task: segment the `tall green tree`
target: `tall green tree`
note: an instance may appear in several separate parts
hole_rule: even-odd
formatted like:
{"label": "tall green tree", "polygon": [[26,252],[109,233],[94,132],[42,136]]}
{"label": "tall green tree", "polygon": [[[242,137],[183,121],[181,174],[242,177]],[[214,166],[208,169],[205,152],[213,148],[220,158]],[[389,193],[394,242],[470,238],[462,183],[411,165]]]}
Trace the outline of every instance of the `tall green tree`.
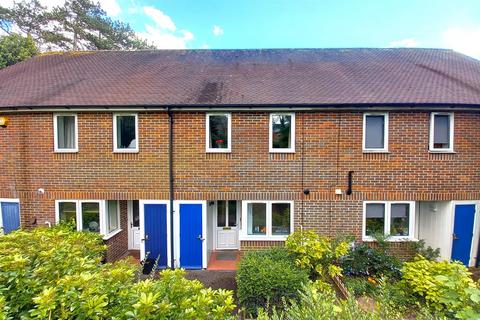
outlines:
{"label": "tall green tree", "polygon": [[147,49],[154,48],[139,38],[129,25],[118,20],[111,19],[101,7],[99,3],[91,0],[66,0],[64,5],[55,7],[49,10],[42,6],[38,0],[24,0],[17,2],[10,8],[0,7],[0,28],[9,33],[14,25],[23,33],[31,35],[41,50],[124,50]]}
{"label": "tall green tree", "polygon": [[15,33],[14,33],[0,37],[0,69],[14,64],[29,58],[37,54],[38,50],[32,37],[30,36],[24,37]]}

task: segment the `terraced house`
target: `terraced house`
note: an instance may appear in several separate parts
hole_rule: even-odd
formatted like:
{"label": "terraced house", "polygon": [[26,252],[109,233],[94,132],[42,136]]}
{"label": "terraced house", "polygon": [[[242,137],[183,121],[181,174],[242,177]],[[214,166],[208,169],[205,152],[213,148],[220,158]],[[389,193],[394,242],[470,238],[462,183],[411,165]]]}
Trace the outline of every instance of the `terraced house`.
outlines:
{"label": "terraced house", "polygon": [[159,257],[161,267],[208,268],[212,256],[223,250],[245,250],[281,244],[294,229],[313,229],[324,235],[352,234],[360,241],[370,241],[376,232],[388,234],[399,255],[409,255],[407,242],[424,238],[429,245],[440,248],[442,257],[459,260],[468,265],[477,265],[479,247],[480,153],[480,62],[450,50],[424,49],[281,49],[275,50],[208,50],[113,52],[79,52],[39,56],[0,71],[0,189],[1,225],[6,233],[21,226],[27,228],[48,226],[63,220],[75,220],[78,230],[100,232],[109,246],[107,260],[118,259],[133,250],[139,250],[141,257]]}

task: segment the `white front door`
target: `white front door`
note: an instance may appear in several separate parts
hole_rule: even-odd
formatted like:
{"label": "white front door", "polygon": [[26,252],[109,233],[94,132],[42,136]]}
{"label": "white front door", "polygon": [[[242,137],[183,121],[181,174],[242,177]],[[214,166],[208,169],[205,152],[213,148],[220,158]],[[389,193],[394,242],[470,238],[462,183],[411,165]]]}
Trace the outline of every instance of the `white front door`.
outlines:
{"label": "white front door", "polygon": [[140,232],[140,227],[139,204],[139,200],[134,200],[132,201],[128,201],[128,232],[129,250],[140,250],[141,237]]}
{"label": "white front door", "polygon": [[215,221],[216,225],[216,250],[227,249],[238,249],[238,233],[239,217],[237,205],[237,201],[217,201],[216,212],[216,217]]}

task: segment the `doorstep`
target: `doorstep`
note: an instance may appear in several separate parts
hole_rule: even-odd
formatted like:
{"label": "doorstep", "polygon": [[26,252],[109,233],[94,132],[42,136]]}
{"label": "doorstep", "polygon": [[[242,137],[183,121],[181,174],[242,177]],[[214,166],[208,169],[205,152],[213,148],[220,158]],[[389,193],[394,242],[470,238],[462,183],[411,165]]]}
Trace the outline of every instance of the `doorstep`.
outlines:
{"label": "doorstep", "polygon": [[210,256],[210,259],[208,265],[207,270],[222,270],[229,271],[227,270],[233,271],[237,270],[239,259],[240,261],[240,251],[236,250],[229,250],[227,251],[213,251]]}

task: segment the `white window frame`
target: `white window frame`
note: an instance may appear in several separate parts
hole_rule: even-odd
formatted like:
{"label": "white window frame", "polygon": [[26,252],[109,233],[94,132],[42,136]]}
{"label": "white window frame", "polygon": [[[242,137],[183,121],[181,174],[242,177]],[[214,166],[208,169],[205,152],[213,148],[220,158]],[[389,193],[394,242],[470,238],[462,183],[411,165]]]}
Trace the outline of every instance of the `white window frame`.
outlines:
{"label": "white window frame", "polygon": [[[272,153],[295,153],[295,113],[291,113],[280,112],[276,113],[270,113],[269,118],[269,152]],[[287,115],[291,116],[291,121],[290,148],[273,148],[273,116],[279,116],[281,115]]]}
{"label": "white window frame", "polygon": [[[363,116],[363,124],[362,145],[362,149],[364,153],[388,153],[389,141],[389,114],[386,112],[374,112],[372,113],[364,113]],[[366,145],[366,120],[367,116],[383,116],[384,118],[384,147],[382,148],[367,148]]]}
{"label": "white window frame", "polygon": [[[206,116],[206,152],[209,153],[230,153],[231,151],[232,138],[231,131],[231,113],[207,113]],[[227,117],[228,129],[227,127],[228,141],[227,148],[211,148],[210,145],[210,116],[225,116]]]}
{"label": "white window frame", "polygon": [[[415,211],[416,207],[415,205],[415,201],[364,201],[363,204],[362,232],[362,241],[376,241],[372,236],[366,236],[366,208],[368,204],[384,204],[385,208],[384,221],[385,219],[384,231],[384,235],[388,235],[388,241],[409,241],[416,240],[415,235],[415,220],[416,216]],[[392,204],[408,204],[410,209],[409,216],[409,236],[390,236],[391,218],[391,208]]]}
{"label": "white window frame", "polygon": [[[250,200],[246,201],[242,201],[241,222],[240,226],[239,239],[240,241],[245,240],[250,240],[259,241],[263,240],[274,241],[285,241],[288,235],[272,235],[272,204],[277,203],[288,203],[290,206],[290,234],[294,232],[294,201],[282,200],[269,201],[261,200]],[[248,220],[248,205],[254,203],[266,203],[266,235],[248,235]]]}
{"label": "white window frame", "polygon": [[[74,153],[78,152],[79,149],[78,144],[78,117],[76,113],[54,113],[53,116],[54,138],[54,152],[59,153]],[[58,125],[57,118],[60,116],[74,116],[75,120],[75,148],[59,148],[58,145]]]}
{"label": "white window frame", "polygon": [[[430,152],[441,153],[453,153],[454,151],[454,113],[452,112],[432,112],[430,115],[430,119],[429,142],[429,150]],[[448,115],[449,117],[449,126],[450,124],[449,133],[450,133],[449,140],[449,148],[434,148],[434,117],[437,115]]]}
{"label": "white window frame", "polygon": [[[105,210],[104,208],[105,216],[105,220],[104,218],[105,223],[105,227],[104,228],[106,236],[109,238],[118,233],[121,231],[120,209],[120,201],[118,200],[104,200]],[[109,201],[116,201],[117,203],[117,217],[118,225],[117,229],[114,230],[110,232],[108,229],[108,219],[109,219],[107,206],[108,202]]]}
{"label": "white window frame", "polygon": [[75,203],[76,209],[76,223],[77,231],[82,231],[82,216],[81,207],[83,203],[99,203],[99,212],[100,234],[104,236],[103,239],[106,240],[112,237],[122,231],[121,227],[120,216],[120,203],[117,202],[117,209],[119,221],[119,228],[115,230],[108,234],[107,219],[106,200],[82,200],[62,199],[60,200],[55,200],[55,220],[56,224],[60,223],[59,210],[59,203],[66,202]]}
{"label": "white window frame", "polygon": [[[139,113],[114,113],[113,116],[113,152],[116,153],[138,153],[139,151],[140,140],[139,137],[138,114]],[[135,149],[123,148],[117,148],[117,117],[120,116],[134,116],[135,118],[135,129],[136,147]]]}

